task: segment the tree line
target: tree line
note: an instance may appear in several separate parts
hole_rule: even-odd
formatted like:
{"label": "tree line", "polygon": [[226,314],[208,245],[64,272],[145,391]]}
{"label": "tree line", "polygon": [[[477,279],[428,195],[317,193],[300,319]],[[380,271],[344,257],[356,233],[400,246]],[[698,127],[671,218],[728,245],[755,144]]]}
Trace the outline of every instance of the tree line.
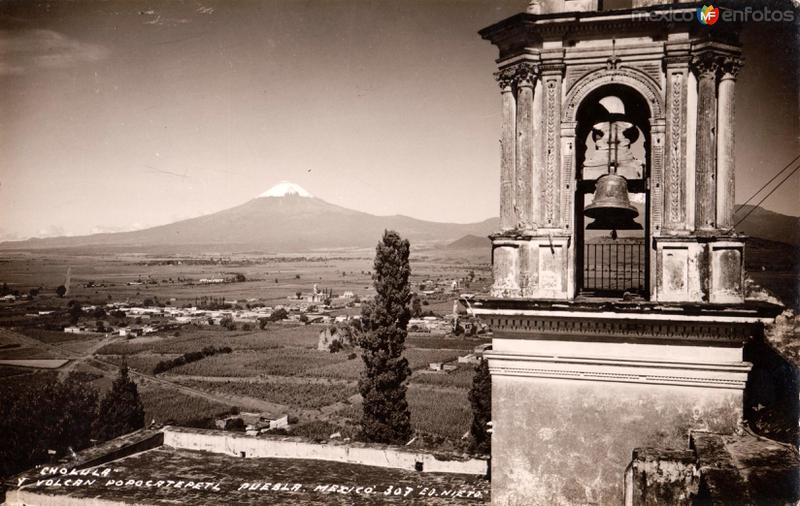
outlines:
{"label": "tree line", "polygon": [[34,466],[88,447],[94,442],[106,441],[144,427],[144,409],[139,396],[137,386],[129,377],[127,367],[123,364],[109,391],[101,400],[96,390],[88,386],[84,378],[78,373],[72,373],[60,381],[55,375],[44,376],[44,381],[31,381],[25,384],[4,385],[0,390],[0,478],[5,478]]}

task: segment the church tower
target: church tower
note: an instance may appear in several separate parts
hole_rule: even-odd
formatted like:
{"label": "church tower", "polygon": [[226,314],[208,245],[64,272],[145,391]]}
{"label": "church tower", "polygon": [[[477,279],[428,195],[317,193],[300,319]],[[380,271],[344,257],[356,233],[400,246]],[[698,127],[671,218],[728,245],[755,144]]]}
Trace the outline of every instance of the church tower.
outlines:
{"label": "church tower", "polygon": [[633,449],[640,446],[684,447],[691,428],[734,433],[741,422],[743,392],[751,365],[743,361],[742,346],[774,308],[744,301],[744,238],[733,229],[734,193],[734,92],[742,61],[737,24],[689,4],[634,0],[624,9],[602,10],[599,0],[549,0],[532,2],[526,11],[481,30],[480,35],[499,49],[496,76],[501,96],[500,229],[491,237],[494,283],[489,296],[466,299],[466,305],[493,328],[493,350],[487,354],[493,382],[492,504],[620,504],[623,500],[623,475]]}

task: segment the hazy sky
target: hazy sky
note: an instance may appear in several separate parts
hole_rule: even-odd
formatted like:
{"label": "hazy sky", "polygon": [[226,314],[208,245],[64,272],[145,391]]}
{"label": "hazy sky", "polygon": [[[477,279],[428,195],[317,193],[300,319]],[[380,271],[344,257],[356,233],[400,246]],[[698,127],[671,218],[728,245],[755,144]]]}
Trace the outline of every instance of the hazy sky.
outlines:
{"label": "hazy sky", "polygon": [[[326,201],[376,214],[404,214],[429,220],[470,222],[498,215],[500,95],[492,75],[497,50],[477,35],[477,30],[524,9],[527,0],[331,1],[104,1],[0,2],[0,239],[122,230],[160,224],[228,208],[250,199],[281,180],[292,180]],[[774,24],[763,25],[744,37],[747,65],[737,84],[737,197],[741,201],[800,151],[795,57]],[[764,205],[779,212],[799,215],[800,173]]]}

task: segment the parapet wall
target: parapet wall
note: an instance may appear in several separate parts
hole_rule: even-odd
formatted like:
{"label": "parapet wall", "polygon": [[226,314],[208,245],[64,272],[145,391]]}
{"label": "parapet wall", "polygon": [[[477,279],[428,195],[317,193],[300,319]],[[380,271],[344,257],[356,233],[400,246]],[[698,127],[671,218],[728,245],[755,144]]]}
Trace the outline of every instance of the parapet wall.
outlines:
{"label": "parapet wall", "polygon": [[121,501],[116,501],[103,498],[71,497],[63,494],[57,495],[51,495],[29,491],[24,489],[18,489],[7,492],[6,502],[2,503],[7,506],[28,506],[32,505],[41,506],[147,506],[146,504]]}
{"label": "parapet wall", "polygon": [[413,451],[385,445],[369,445],[338,443],[319,444],[292,438],[255,437],[217,431],[191,429],[190,431],[169,427],[164,427],[164,444],[179,449],[204,451],[248,458],[273,458],[321,460],[354,464],[429,472],[478,475],[487,475],[487,460],[472,458],[445,460],[432,453],[420,451]]}

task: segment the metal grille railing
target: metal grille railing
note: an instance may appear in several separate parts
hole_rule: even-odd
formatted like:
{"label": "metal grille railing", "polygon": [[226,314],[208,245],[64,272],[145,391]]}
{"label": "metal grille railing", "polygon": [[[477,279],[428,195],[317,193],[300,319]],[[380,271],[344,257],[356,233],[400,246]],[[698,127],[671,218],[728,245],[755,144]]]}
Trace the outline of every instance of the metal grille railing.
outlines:
{"label": "metal grille railing", "polygon": [[645,248],[644,241],[633,241],[629,239],[624,242],[604,243],[584,243],[583,289],[587,291],[602,292],[640,292],[644,290],[645,260]]}

